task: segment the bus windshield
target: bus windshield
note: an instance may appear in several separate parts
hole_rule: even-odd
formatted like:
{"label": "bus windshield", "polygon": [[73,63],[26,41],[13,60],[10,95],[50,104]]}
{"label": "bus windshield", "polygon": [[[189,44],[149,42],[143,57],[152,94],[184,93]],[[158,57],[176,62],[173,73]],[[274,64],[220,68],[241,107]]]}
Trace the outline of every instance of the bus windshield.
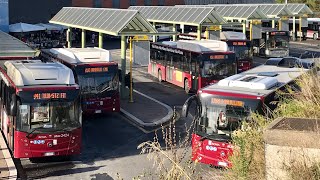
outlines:
{"label": "bus windshield", "polygon": [[218,130],[222,130],[231,132],[239,127],[241,121],[247,119],[251,112],[259,111],[259,106],[260,108],[261,101],[257,99],[248,99],[228,97],[214,96],[209,96],[202,100],[202,113],[197,124],[196,130],[200,135],[205,136],[213,134],[213,135],[218,133]]}
{"label": "bus windshield", "polygon": [[119,81],[117,73],[105,73],[103,74],[93,74],[79,75],[79,84],[81,88],[81,93],[84,94],[98,94],[109,91],[118,89],[118,85]]}
{"label": "bus windshield", "polygon": [[23,104],[19,106],[19,116],[21,121],[19,128],[23,131],[27,131],[30,129],[36,129],[39,131],[62,130],[66,130],[81,127],[81,117],[80,119],[81,108],[79,107],[80,103],[77,101],[73,102],[55,101],[46,101],[44,102]]}
{"label": "bus windshield", "polygon": [[252,58],[252,54],[249,46],[230,46],[229,44],[229,50],[235,52],[237,58],[240,59]]}
{"label": "bus windshield", "polygon": [[272,48],[288,48],[289,44],[289,38],[290,37],[286,36],[270,35],[269,44],[271,49]]}
{"label": "bus windshield", "polygon": [[205,60],[204,62],[203,60],[203,65],[201,77],[207,77],[218,76],[222,78],[230,76],[235,74],[236,69],[235,64],[234,62],[230,61],[212,60]]}

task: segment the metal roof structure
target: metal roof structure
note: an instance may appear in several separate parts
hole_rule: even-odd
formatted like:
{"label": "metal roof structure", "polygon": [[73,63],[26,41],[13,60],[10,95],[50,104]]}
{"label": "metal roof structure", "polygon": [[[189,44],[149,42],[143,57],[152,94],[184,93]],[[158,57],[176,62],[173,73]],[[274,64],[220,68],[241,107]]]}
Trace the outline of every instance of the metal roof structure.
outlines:
{"label": "metal roof structure", "polygon": [[53,48],[48,51],[53,54],[58,58],[70,64],[77,64],[96,63],[108,63],[112,61],[111,52],[107,50],[99,48],[94,47],[94,48],[89,47],[87,48]]}
{"label": "metal roof structure", "polygon": [[[64,7],[48,22],[58,24],[70,27],[84,29],[116,36],[127,35],[150,34],[158,33],[156,29],[136,10],[121,9],[99,8],[68,7]],[[169,34],[164,32],[163,34]]]}
{"label": "metal roof structure", "polygon": [[4,32],[0,31],[0,59],[10,58],[17,57],[26,57],[24,58],[35,57],[36,55],[36,51],[23,42],[16,38]]}
{"label": "metal roof structure", "polygon": [[[306,4],[290,3],[288,4],[242,4],[245,6],[252,6],[252,5],[256,6],[260,6],[263,11],[268,15],[273,15],[277,13],[282,13],[284,16],[289,16],[291,15],[287,15],[283,14],[284,12],[281,12],[281,7],[285,7],[285,9],[283,9],[292,13],[292,15],[298,15],[313,14],[313,12]],[[239,4],[232,4],[235,6],[239,6]],[[214,5],[213,3],[212,5]]]}
{"label": "metal roof structure", "polygon": [[[292,16],[293,14],[286,5],[282,4],[228,4],[228,6],[256,6],[260,8],[260,10],[270,18],[272,18],[284,16]],[[210,6],[225,6],[227,5],[212,4],[207,5]]]}
{"label": "metal roof structure", "polygon": [[207,7],[214,8],[215,11],[219,13],[219,15],[226,19],[230,20],[235,19],[247,20],[258,19],[266,19],[268,18],[267,15],[262,12],[260,8],[255,5],[250,5],[248,4],[247,6],[241,5],[237,5],[219,4],[213,4],[209,5],[190,5],[192,6],[186,5],[178,5],[174,7],[195,7],[193,8]]}
{"label": "metal roof structure", "polygon": [[8,75],[17,87],[18,86],[41,85],[76,85],[72,70],[66,66],[60,63],[56,62],[43,62],[40,60],[17,60],[15,61],[8,61],[4,62],[4,66],[6,69]]}
{"label": "metal roof structure", "polygon": [[168,6],[132,6],[128,9],[137,10],[149,21],[154,22],[174,24],[195,25],[193,26],[204,25],[215,25],[223,24],[227,23],[219,13],[215,12],[213,8],[207,7],[188,7]]}
{"label": "metal roof structure", "polygon": [[305,4],[287,4],[289,10],[293,12],[296,15],[313,14],[313,11]]}

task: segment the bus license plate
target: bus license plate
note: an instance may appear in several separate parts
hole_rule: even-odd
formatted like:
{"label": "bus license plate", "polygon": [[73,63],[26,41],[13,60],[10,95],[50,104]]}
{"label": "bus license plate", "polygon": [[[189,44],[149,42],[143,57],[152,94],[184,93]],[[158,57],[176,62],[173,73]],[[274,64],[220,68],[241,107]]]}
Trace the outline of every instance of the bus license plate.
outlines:
{"label": "bus license plate", "polygon": [[95,113],[101,113],[103,111],[100,110],[96,110]]}
{"label": "bus license plate", "polygon": [[47,152],[43,155],[46,156],[54,156],[56,154],[53,152]]}

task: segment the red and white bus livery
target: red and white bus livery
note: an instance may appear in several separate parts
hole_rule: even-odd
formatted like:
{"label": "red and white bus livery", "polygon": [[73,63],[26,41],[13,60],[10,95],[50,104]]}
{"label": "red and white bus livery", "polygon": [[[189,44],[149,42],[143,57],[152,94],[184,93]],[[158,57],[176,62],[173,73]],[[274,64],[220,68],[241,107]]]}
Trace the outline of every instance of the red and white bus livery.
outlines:
{"label": "red and white bus livery", "polygon": [[54,48],[47,51],[43,51],[43,56],[48,55],[51,60],[59,61],[67,66],[72,69],[76,78],[76,81],[79,85],[81,89],[82,103],[82,107],[84,114],[93,114],[111,112],[120,112],[119,82],[118,69],[118,64],[111,59],[111,55],[110,51],[98,48]]}
{"label": "red and white bus livery", "polygon": [[[192,148],[193,152],[192,160],[215,166],[229,167],[233,166],[228,158],[233,152],[233,147],[231,143],[231,132],[241,127],[241,121],[248,120],[251,112],[268,115],[269,110],[275,109],[277,105],[273,102],[278,100],[276,90],[284,90],[287,85],[294,85],[294,80],[300,76],[305,72],[310,71],[309,67],[314,66],[313,62],[298,62],[293,60],[291,65],[288,59],[272,59],[273,62],[267,63],[273,65],[262,65],[239,74],[234,75],[224,79],[213,85],[208,86],[198,91],[198,94],[191,97],[185,102],[182,112],[182,116],[187,116],[191,102],[196,101],[196,125],[195,130],[192,135]],[[296,67],[292,67],[293,64],[308,68],[303,69]]]}
{"label": "red and white bus livery", "polygon": [[[235,52],[236,57],[237,59],[238,69],[238,73],[245,71],[252,68],[253,62],[253,54],[251,41],[247,39],[245,34],[240,32],[228,31],[222,31],[224,32],[220,32],[220,36],[219,40],[226,42],[228,46],[229,50]],[[187,34],[179,34],[178,38],[184,40],[195,40],[197,37],[196,33],[189,33]],[[206,39],[206,38],[202,32],[201,39]]]}
{"label": "red and white bus livery", "polygon": [[82,122],[80,96],[79,95],[79,87],[76,83],[72,71],[61,63],[57,63],[51,62],[45,63],[39,60],[10,60],[10,61],[0,61],[1,109],[1,128],[10,149],[13,153],[14,158],[30,158],[50,156],[66,156],[80,154],[81,146],[81,127]]}
{"label": "red and white bus livery", "polygon": [[227,50],[228,48],[226,42],[211,40],[192,41],[180,40],[176,42],[166,41],[159,43],[151,43],[150,54],[150,61],[148,69],[148,72],[156,77],[161,81],[163,80],[184,88],[186,92],[192,91],[196,91],[201,88],[210,84],[211,83],[215,83],[221,79],[237,73],[237,67],[235,54],[232,52]]}

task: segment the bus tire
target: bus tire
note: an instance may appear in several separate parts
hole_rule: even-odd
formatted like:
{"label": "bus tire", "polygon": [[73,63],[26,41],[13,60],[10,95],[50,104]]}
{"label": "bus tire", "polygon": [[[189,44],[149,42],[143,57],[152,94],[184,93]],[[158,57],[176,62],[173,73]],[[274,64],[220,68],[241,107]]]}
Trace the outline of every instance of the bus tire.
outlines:
{"label": "bus tire", "polygon": [[313,34],[313,39],[316,40],[317,40],[316,34]]}
{"label": "bus tire", "polygon": [[162,73],[160,69],[158,71],[158,81],[161,82],[162,82]]}
{"label": "bus tire", "polygon": [[190,92],[190,88],[188,79],[186,78],[184,81],[184,89],[186,93],[189,93]]}

